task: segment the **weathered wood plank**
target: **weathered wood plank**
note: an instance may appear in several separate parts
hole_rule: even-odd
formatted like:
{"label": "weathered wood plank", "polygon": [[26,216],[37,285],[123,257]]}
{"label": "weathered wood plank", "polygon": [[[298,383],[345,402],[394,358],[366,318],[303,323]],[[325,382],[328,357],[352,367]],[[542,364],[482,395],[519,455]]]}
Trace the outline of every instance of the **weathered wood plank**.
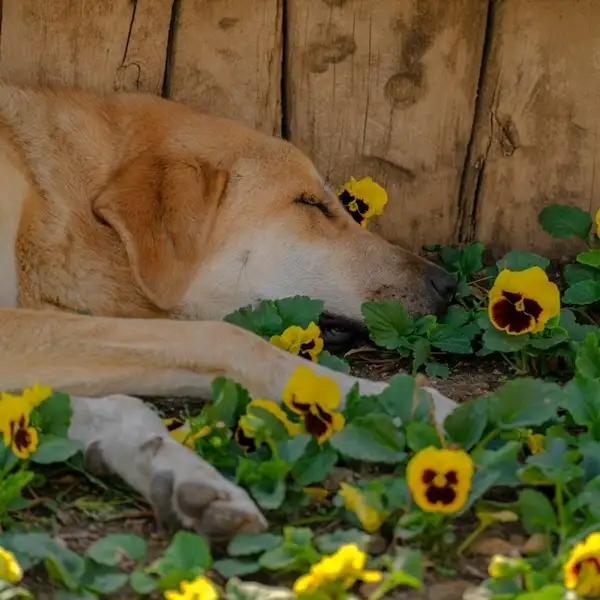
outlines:
{"label": "weathered wood plank", "polygon": [[477,85],[486,26],[488,0],[397,0],[391,3],[372,0],[288,0],[289,52],[287,78],[291,140],[312,156],[320,170],[337,185],[351,176],[371,175],[388,188],[390,202],[376,229],[386,238],[418,250],[423,243],[454,241],[457,237],[458,205],[460,182],[472,126]]}
{"label": "weathered wood plank", "polygon": [[218,2],[203,0],[181,0],[174,40],[170,82],[170,96],[211,114],[232,118],[270,134],[279,134],[281,130],[281,101],[282,19],[281,0],[222,0]]}
{"label": "weathered wood plank", "polygon": [[577,245],[554,241],[542,231],[537,220],[538,214],[543,207],[552,202],[567,203],[594,210],[600,206],[600,188],[595,181],[597,156],[600,152],[600,77],[600,37],[597,32],[600,21],[600,4],[595,0],[580,0],[575,4],[570,0],[505,0],[495,3],[492,25],[493,39],[483,87],[482,107],[478,114],[468,176],[472,182],[477,180],[463,224],[464,237],[476,238],[488,243],[499,253],[512,248],[528,249],[556,257],[573,250]]}
{"label": "weathered wood plank", "polygon": [[165,66],[172,0],[36,0],[4,0],[2,16],[2,34],[0,38],[0,77],[16,83],[30,85],[74,86],[99,91],[117,89],[146,91],[156,93],[161,93]]}

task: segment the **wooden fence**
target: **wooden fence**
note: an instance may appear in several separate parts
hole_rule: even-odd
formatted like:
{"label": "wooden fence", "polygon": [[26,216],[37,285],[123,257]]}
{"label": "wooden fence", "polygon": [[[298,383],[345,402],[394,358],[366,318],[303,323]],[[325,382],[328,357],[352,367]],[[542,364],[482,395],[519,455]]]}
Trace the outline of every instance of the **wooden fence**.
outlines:
{"label": "wooden fence", "polygon": [[386,238],[416,249],[425,243],[482,240],[499,252],[509,248],[532,249],[555,257],[573,247],[551,241],[537,225],[537,212],[549,202],[568,202],[594,211],[600,204],[595,177],[600,119],[600,0],[3,0],[1,5],[0,76],[18,83],[71,85],[96,90],[139,90],[167,96],[214,114],[232,117],[269,134],[284,135],[312,157],[321,172],[336,184],[352,176],[372,175],[389,189],[391,204],[375,228]]}

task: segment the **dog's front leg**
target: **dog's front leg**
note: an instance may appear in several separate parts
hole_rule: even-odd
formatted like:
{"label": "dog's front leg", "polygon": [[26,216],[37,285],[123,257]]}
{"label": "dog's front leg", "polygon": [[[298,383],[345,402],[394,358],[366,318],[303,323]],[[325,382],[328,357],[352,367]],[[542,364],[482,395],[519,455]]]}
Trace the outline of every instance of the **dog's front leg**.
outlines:
{"label": "dog's front leg", "polygon": [[152,505],[158,521],[169,527],[183,527],[195,530],[210,540],[228,539],[237,533],[257,533],[267,529],[267,522],[257,506],[243,489],[225,479],[219,472],[189,449],[171,438],[158,415],[140,400],[130,396],[114,395],[101,398],[71,397],[72,415],[69,437],[82,443],[87,467],[98,475],[117,474],[146,499]]}

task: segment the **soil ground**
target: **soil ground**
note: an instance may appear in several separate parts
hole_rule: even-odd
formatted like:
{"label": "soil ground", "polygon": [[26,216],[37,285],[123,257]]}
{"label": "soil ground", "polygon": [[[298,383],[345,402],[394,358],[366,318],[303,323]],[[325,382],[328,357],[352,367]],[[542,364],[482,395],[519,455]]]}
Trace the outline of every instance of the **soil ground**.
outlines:
{"label": "soil ground", "polygon": [[[51,532],[73,550],[82,552],[95,541],[109,533],[122,532],[139,534],[148,541],[150,559],[158,557],[169,542],[169,535],[157,528],[148,505],[117,482],[100,481],[61,465],[45,473],[47,483],[35,491],[33,508],[18,515],[27,526]],[[484,543],[478,554],[469,556],[437,573],[434,569],[428,570],[426,591],[418,592],[394,591],[389,597],[398,600],[459,600],[468,586],[479,582],[486,577],[487,553],[498,551],[498,546],[525,543],[518,531],[505,528],[501,530],[489,530],[484,540],[491,540],[489,549]],[[432,378],[429,383],[451,398],[463,401],[492,392],[509,374],[505,364],[496,360],[469,359],[457,361],[452,367],[452,375],[446,380]],[[385,380],[407,367],[396,355],[365,346],[350,351],[346,356],[351,361],[353,374],[377,380]],[[150,399],[165,416],[175,416],[183,412],[196,413],[203,403],[196,400],[177,399]],[[41,568],[27,575],[25,583],[37,600],[49,600],[54,597],[54,589]],[[458,522],[457,536],[460,542],[474,527],[474,521]],[[130,592],[112,596],[121,599],[139,597]],[[216,548],[213,554],[218,555],[220,549]]]}

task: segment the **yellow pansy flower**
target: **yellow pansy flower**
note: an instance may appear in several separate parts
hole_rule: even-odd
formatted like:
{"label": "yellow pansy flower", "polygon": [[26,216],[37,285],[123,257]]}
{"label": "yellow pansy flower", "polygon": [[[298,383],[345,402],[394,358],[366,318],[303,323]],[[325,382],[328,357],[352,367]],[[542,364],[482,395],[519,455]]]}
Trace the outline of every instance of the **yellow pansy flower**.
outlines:
{"label": "yellow pansy flower", "polygon": [[345,508],[356,515],[366,532],[373,533],[379,530],[388,516],[388,511],[378,510],[369,504],[366,497],[360,490],[345,483],[341,483],[339,495],[343,498]]}
{"label": "yellow pansy flower", "polygon": [[370,177],[365,177],[359,180],[352,178],[337,190],[337,194],[345,208],[349,211],[350,215],[363,227],[366,227],[369,218],[381,215],[387,203],[388,199],[386,190],[378,184]]}
{"label": "yellow pansy flower", "polygon": [[534,455],[539,454],[544,451],[544,435],[540,434],[536,434],[529,432],[527,439],[527,444],[530,450]]}
{"label": "yellow pansy flower", "polygon": [[219,596],[215,587],[209,579],[203,576],[200,576],[191,582],[183,581],[180,585],[180,591],[168,591],[164,592],[164,596],[165,600],[218,600]]}
{"label": "yellow pansy flower", "polygon": [[576,591],[579,596],[595,596],[600,595],[600,532],[594,532],[587,537],[584,541],[576,545],[564,567],[564,583],[567,588]]}
{"label": "yellow pansy flower", "polygon": [[180,443],[194,450],[196,440],[203,438],[210,434],[212,430],[211,426],[206,425],[196,431],[194,431],[182,420],[175,418],[166,418],[161,420],[169,432],[171,437]]}
{"label": "yellow pansy flower", "polygon": [[36,382],[33,386],[24,389],[22,395],[24,401],[33,409],[40,405],[44,401],[51,396],[53,392],[51,387],[40,385]]}
{"label": "yellow pansy flower", "polygon": [[316,362],[318,356],[323,349],[324,345],[320,329],[314,322],[311,322],[306,329],[298,326],[290,326],[280,335],[275,335],[270,338],[270,343],[275,346],[292,354],[300,356],[311,361]]}
{"label": "yellow pansy flower", "polygon": [[325,591],[330,586],[334,585],[348,589],[359,580],[366,582],[379,582],[382,578],[382,572],[365,570],[367,555],[354,544],[347,544],[339,548],[335,554],[323,558],[311,567],[309,573],[298,578],[293,587],[294,594],[313,593],[317,591]]}
{"label": "yellow pansy flower", "polygon": [[256,429],[255,427],[256,417],[253,408],[260,408],[267,411],[280,421],[285,428],[289,436],[293,437],[302,431],[301,426],[291,421],[278,403],[268,399],[254,399],[248,405],[246,409],[246,416],[240,418],[238,425],[234,433],[234,438],[241,447],[247,452],[254,451],[256,448],[255,439]]}
{"label": "yellow pansy flower", "polygon": [[455,513],[463,507],[467,500],[471,486],[474,469],[473,462],[469,454],[461,450],[439,449],[430,445],[412,457],[406,468],[407,483],[416,504],[423,510],[427,512]]}
{"label": "yellow pansy flower", "polygon": [[23,573],[21,568],[15,557],[12,553],[0,546],[0,581],[6,581],[10,583],[17,583],[23,578]]}
{"label": "yellow pansy flower", "polygon": [[305,430],[316,438],[317,442],[321,444],[328,440],[335,431],[339,431],[343,428],[345,421],[343,415],[336,411],[341,401],[341,390],[335,381],[326,376],[318,376],[308,367],[298,366],[288,381],[283,391],[283,400],[289,409],[303,418]]}
{"label": "yellow pansy flower", "polygon": [[19,458],[25,460],[36,450],[39,442],[38,431],[34,428],[29,426],[29,418],[32,408],[21,396],[16,396],[6,393],[2,393],[0,397],[0,429],[5,447],[10,447],[14,454]]}
{"label": "yellow pansy flower", "polygon": [[559,315],[560,311],[560,292],[555,283],[549,281],[546,272],[537,265],[523,271],[514,272],[507,269],[502,270],[496,279],[489,295],[489,317],[494,327],[511,335],[517,335],[541,332],[549,320]]}

